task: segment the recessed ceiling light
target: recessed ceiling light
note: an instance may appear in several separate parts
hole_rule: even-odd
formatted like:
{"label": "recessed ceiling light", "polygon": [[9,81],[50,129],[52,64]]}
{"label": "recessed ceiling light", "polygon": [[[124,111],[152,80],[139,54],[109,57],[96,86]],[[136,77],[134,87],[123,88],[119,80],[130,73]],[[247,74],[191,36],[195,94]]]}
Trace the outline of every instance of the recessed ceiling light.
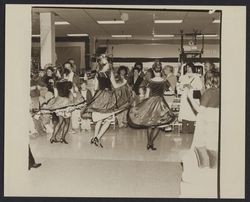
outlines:
{"label": "recessed ceiling light", "polygon": [[174,37],[174,35],[162,35],[161,35],[156,34],[152,36],[156,37]]}
{"label": "recessed ceiling light", "polygon": [[107,21],[97,21],[98,24],[125,24],[125,21],[121,20],[111,20]]}
{"label": "recessed ceiling light", "polygon": [[184,21],[182,20],[154,20],[154,23],[181,23]]}
{"label": "recessed ceiling light", "polygon": [[67,36],[77,37],[78,36],[90,36],[87,34],[67,34]]}
{"label": "recessed ceiling light", "polygon": [[58,25],[69,25],[70,23],[66,21],[57,21],[53,24]]}
{"label": "recessed ceiling light", "polygon": [[110,35],[115,38],[120,38],[120,37],[124,38],[128,38],[133,36],[131,35]]}
{"label": "recessed ceiling light", "polygon": [[38,34],[33,34],[32,37],[40,37],[40,35]]}
{"label": "recessed ceiling light", "polygon": [[220,23],[220,20],[219,19],[215,20],[217,19],[213,20],[213,23]]}
{"label": "recessed ceiling light", "polygon": [[[204,37],[218,37],[218,35],[216,34],[205,34]],[[202,37],[204,35],[197,35],[197,37]]]}

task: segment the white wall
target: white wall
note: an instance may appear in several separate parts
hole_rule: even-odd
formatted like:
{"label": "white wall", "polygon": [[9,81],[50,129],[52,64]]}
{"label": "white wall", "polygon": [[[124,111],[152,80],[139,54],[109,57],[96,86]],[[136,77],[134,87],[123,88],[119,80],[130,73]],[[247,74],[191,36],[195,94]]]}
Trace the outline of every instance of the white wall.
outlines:
{"label": "white wall", "polygon": [[[111,50],[113,46],[113,56],[116,57],[136,57],[151,58],[160,57],[158,58],[175,57],[179,57],[179,54],[180,44],[118,44],[120,45],[114,44],[116,45],[109,45],[109,47],[108,52],[111,53],[112,51]],[[204,47],[204,52],[203,57],[213,57],[218,58],[219,56],[219,44],[205,44]]]}
{"label": "white wall", "polygon": [[[138,57],[145,58],[166,58],[170,57],[177,58],[179,57],[179,54],[180,44],[113,44],[115,45],[110,44],[108,48],[108,53],[111,54],[112,52],[112,46],[113,48],[113,57],[130,58],[134,58]],[[219,44],[205,44],[204,47],[204,54],[201,56],[206,57],[219,58],[220,49]],[[126,62],[117,62],[113,64],[116,66],[125,65],[131,69],[133,67],[134,63]],[[151,67],[152,67],[153,62],[144,62],[143,64],[145,70]],[[173,66],[178,69],[179,63],[173,62],[174,63],[168,62],[169,63],[163,62],[162,64],[164,67],[167,63],[168,64]],[[216,64],[214,65],[218,66],[220,65]]]}

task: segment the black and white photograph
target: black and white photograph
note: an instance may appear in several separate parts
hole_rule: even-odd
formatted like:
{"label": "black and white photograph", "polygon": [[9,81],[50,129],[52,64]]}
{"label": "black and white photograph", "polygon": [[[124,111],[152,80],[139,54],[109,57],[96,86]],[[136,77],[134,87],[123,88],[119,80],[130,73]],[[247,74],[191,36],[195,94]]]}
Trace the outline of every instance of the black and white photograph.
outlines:
{"label": "black and white photograph", "polygon": [[[6,5],[6,29],[6,33],[5,102],[5,195],[10,196],[45,197],[104,197],[157,198],[244,198],[245,129],[244,108],[236,111],[237,105],[234,100],[239,102],[238,106],[244,106],[245,86],[245,22],[246,12],[245,7],[201,6],[160,6],[88,5],[42,5]],[[25,45],[19,51],[15,48],[20,41]],[[237,31],[237,38],[230,30]],[[14,71],[20,76],[14,79]],[[13,55],[19,55],[23,62]],[[227,95],[229,88],[232,94]],[[239,60],[231,64],[231,60]]]}

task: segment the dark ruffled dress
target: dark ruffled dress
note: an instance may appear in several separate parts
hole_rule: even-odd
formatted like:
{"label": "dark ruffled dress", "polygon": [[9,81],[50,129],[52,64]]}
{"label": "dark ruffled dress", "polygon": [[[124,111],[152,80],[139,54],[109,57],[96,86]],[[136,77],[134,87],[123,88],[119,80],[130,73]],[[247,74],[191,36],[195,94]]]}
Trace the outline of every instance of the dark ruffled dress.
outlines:
{"label": "dark ruffled dress", "polygon": [[151,80],[148,85],[148,88],[150,88],[150,97],[146,99],[134,107],[131,108],[128,113],[128,123],[131,127],[136,128],[144,128],[155,127],[164,125],[172,123],[175,119],[175,117],[168,105],[163,96],[164,91],[168,88],[167,83],[164,79],[164,81],[153,81]]}
{"label": "dark ruffled dress", "polygon": [[56,87],[58,91],[58,96],[53,98],[50,100],[49,100],[47,104],[42,106],[40,110],[40,112],[45,114],[48,113],[56,113],[57,116],[62,116],[66,118],[70,117],[71,116],[71,112],[77,109],[79,109],[83,108],[86,104],[86,102],[82,96],[77,95],[75,98],[70,91],[73,85],[72,82],[68,81],[59,81],[58,83],[57,81]]}
{"label": "dark ruffled dress", "polygon": [[[89,112],[97,113],[101,120],[107,117],[111,114],[117,113],[122,111],[126,109],[131,105],[132,101],[132,91],[128,85],[126,84],[118,88],[114,89],[112,88],[112,84],[108,73],[98,73],[97,78],[97,79],[99,83],[99,89],[96,93],[91,101],[88,105],[87,107]],[[97,117],[96,122],[98,119]]]}

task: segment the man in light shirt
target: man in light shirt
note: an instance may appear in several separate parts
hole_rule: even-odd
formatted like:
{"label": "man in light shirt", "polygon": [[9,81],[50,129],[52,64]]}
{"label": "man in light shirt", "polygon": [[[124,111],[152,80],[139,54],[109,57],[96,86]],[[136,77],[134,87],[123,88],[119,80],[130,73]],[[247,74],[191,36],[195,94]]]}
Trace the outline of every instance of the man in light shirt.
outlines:
{"label": "man in light shirt", "polygon": [[177,80],[177,78],[174,74],[174,70],[173,66],[167,65],[166,65],[163,70],[164,73],[166,77],[167,82],[169,82],[170,86],[168,91],[164,93],[165,97],[166,100],[170,107],[175,97],[175,92]]}

